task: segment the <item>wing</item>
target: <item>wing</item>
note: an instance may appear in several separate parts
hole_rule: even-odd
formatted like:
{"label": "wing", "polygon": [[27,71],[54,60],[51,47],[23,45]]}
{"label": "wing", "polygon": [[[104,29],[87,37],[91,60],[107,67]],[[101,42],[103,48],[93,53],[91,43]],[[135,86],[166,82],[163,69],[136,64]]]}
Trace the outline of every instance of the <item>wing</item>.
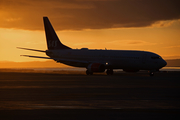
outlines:
{"label": "wing", "polygon": [[[52,59],[58,62],[65,63],[65,64],[69,64],[74,63],[72,64],[76,63],[78,65],[82,66],[86,66],[92,62],[79,60],[66,59],[56,58],[44,57],[38,56],[24,55],[20,55],[22,56],[35,58],[48,59]],[[76,66],[76,65],[75,64],[75,66]]]}

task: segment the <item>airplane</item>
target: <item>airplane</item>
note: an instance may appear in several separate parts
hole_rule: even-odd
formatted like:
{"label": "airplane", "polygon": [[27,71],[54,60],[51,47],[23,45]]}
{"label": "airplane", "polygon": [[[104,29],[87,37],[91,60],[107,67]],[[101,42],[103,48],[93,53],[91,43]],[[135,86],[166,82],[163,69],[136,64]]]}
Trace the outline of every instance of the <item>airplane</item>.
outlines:
{"label": "airplane", "polygon": [[92,75],[93,73],[100,72],[105,72],[106,69],[107,76],[108,75],[112,75],[114,69],[123,69],[123,71],[128,72],[137,72],[141,70],[145,70],[149,71],[149,75],[153,77],[154,73],[163,67],[167,65],[166,61],[162,59],[163,58],[159,55],[152,52],[145,51],[131,50],[97,50],[85,48],[77,49],[73,49],[63,44],[59,39],[55,31],[48,18],[49,17],[43,17],[47,46],[48,50],[40,50],[21,47],[16,47],[20,49],[28,50],[45,53],[48,57],[35,56],[29,55],[20,55],[22,56],[35,58],[48,59],[52,59],[58,63],[62,63],[70,66],[79,67],[83,67],[87,69],[86,72],[87,75]]}

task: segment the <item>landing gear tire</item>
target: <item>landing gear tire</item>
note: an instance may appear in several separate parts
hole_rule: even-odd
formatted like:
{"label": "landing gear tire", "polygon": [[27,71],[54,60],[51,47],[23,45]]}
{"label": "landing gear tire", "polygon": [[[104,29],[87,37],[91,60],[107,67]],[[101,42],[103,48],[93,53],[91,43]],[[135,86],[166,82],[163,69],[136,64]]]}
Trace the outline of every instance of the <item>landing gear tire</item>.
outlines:
{"label": "landing gear tire", "polygon": [[154,76],[154,72],[150,72],[149,74],[150,76]]}
{"label": "landing gear tire", "polygon": [[86,74],[89,75],[93,75],[93,72],[91,72],[87,70],[86,69]]}
{"label": "landing gear tire", "polygon": [[106,73],[108,74],[106,75],[113,75],[114,71],[113,73],[113,69],[107,69]]}

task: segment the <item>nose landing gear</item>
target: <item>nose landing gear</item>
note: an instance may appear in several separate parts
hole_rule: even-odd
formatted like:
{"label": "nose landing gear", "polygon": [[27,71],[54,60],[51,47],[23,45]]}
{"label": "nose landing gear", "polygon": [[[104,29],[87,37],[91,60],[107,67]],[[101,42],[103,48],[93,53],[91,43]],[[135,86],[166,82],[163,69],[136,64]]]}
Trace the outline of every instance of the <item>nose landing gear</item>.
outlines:
{"label": "nose landing gear", "polygon": [[154,72],[150,71],[149,75],[152,76],[154,76]]}
{"label": "nose landing gear", "polygon": [[157,70],[150,70],[149,73],[150,76],[154,76],[155,72],[159,72],[159,69],[155,69]]}

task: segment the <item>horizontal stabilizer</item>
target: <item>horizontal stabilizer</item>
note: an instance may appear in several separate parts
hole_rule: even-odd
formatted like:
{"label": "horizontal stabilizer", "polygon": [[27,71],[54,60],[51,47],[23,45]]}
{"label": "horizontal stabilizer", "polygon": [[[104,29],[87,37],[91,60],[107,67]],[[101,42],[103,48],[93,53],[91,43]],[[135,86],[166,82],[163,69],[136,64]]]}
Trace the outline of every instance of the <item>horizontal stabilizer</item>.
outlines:
{"label": "horizontal stabilizer", "polygon": [[29,57],[38,58],[47,59],[51,59],[53,58],[45,57],[37,56],[25,55],[19,55],[22,56]]}
{"label": "horizontal stabilizer", "polygon": [[43,50],[31,49],[27,48],[17,47],[19,49],[29,50],[33,51],[42,52],[47,52]]}

